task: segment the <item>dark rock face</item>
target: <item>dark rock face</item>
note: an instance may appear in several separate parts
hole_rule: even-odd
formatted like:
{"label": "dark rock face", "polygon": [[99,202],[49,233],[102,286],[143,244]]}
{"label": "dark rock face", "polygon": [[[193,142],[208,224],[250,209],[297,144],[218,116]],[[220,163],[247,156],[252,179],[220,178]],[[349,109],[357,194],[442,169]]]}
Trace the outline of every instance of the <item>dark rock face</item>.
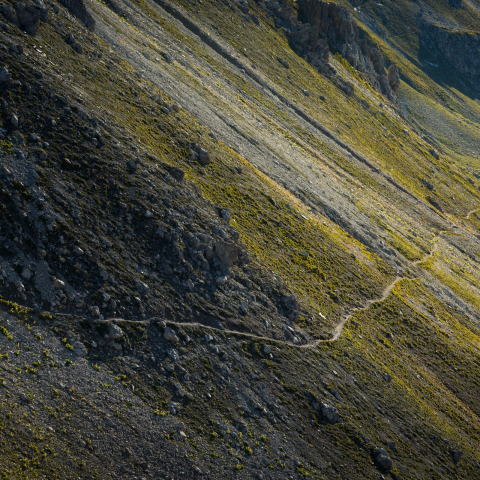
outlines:
{"label": "dark rock face", "polygon": [[391,64],[388,70],[387,78],[388,80],[389,85],[393,92],[398,96],[399,91],[400,87],[400,79],[398,69],[396,65],[395,64]]}
{"label": "dark rock face", "polygon": [[60,0],[63,5],[68,9],[70,13],[80,20],[91,32],[95,31],[95,21],[90,13],[87,8],[83,0]]}
{"label": "dark rock face", "polygon": [[461,8],[463,6],[462,1],[463,0],[447,0],[449,1],[449,5],[454,8]]}
{"label": "dark rock face", "polygon": [[22,3],[15,3],[14,8],[8,5],[0,5],[0,11],[6,19],[32,36],[36,35],[40,22],[41,21],[48,21],[48,14],[46,8],[40,8]]}
{"label": "dark rock face", "polygon": [[361,39],[357,24],[347,9],[339,5],[319,0],[298,0],[299,17],[309,23],[303,23],[295,16],[291,3],[287,0],[280,0],[280,2],[271,2],[266,4],[276,17],[276,23],[278,27],[283,27],[289,31],[292,47],[301,55],[307,55],[308,60],[324,74],[335,75],[335,70],[329,63],[329,44],[339,51],[349,62],[353,67],[367,75],[372,86],[392,101],[396,103],[399,87],[399,78],[397,70],[394,66],[389,79],[385,71],[383,55],[376,49],[368,45],[366,39]]}
{"label": "dark rock face", "polygon": [[425,22],[421,25],[420,46],[420,51],[421,57],[436,66],[441,67],[443,71],[453,75],[457,74],[464,83],[477,84],[480,77],[480,57],[479,53],[480,41],[480,35],[476,33],[453,31],[443,27]]}

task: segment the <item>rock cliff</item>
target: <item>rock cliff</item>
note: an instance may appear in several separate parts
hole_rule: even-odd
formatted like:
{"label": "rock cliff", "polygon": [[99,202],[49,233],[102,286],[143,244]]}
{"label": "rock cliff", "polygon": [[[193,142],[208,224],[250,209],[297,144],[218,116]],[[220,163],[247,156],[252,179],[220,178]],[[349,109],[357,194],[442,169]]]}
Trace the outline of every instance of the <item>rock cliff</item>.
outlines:
{"label": "rock cliff", "polygon": [[[306,55],[309,61],[323,73],[334,75],[335,71],[329,63],[329,45],[341,53],[353,67],[367,75],[370,82],[375,89],[383,94],[393,102],[397,102],[398,80],[393,83],[393,89],[385,70],[384,59],[378,49],[370,46],[365,38],[361,38],[361,34],[353,17],[345,7],[332,3],[319,0],[298,0],[298,19],[294,12],[292,4],[287,0],[282,0],[278,2],[269,2],[267,6],[276,18],[277,26],[285,28],[289,33],[292,46],[300,55]],[[395,66],[396,75],[390,77],[394,80],[399,73]]]}
{"label": "rock cliff", "polygon": [[462,82],[474,87],[478,84],[478,80],[480,76],[480,36],[479,32],[460,31],[448,29],[444,27],[426,22],[421,23],[420,48],[420,56],[436,66],[443,67],[443,71],[450,75],[454,75],[460,78]]}

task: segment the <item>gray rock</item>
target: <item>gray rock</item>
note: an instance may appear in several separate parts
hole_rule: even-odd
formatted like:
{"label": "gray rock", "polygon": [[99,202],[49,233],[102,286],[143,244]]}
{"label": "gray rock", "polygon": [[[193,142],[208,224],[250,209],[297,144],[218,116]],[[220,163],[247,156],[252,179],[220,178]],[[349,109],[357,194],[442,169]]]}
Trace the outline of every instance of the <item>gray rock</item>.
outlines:
{"label": "gray rock", "polygon": [[175,167],[170,171],[170,173],[175,180],[179,181],[183,181],[184,177],[185,177],[185,173],[181,168]]}
{"label": "gray rock", "polygon": [[337,409],[333,406],[323,403],[321,403],[320,408],[321,413],[325,420],[332,424],[338,423],[339,419],[339,414]]}
{"label": "gray rock", "polygon": [[107,280],[109,276],[107,272],[102,270],[100,273],[100,275],[101,279],[105,281]]}
{"label": "gray rock", "polygon": [[438,151],[434,149],[430,149],[429,151],[432,156],[437,160],[439,160],[440,156]]}
{"label": "gray rock", "polygon": [[59,279],[54,279],[53,283],[53,287],[56,289],[63,289],[65,286],[65,282]]}
{"label": "gray rock", "polygon": [[179,343],[179,339],[176,335],[175,331],[172,329],[168,327],[165,327],[164,336],[165,339],[170,342],[174,344],[178,344]]}
{"label": "gray rock", "polygon": [[25,268],[22,272],[22,277],[28,280],[32,277],[32,272],[27,268]]}
{"label": "gray rock", "polygon": [[173,63],[173,58],[169,53],[165,52],[163,52],[162,55],[166,62],[169,63]]}
{"label": "gray rock", "polygon": [[137,164],[131,160],[127,161],[127,167],[130,172],[134,173],[137,169]]}
{"label": "gray rock", "polygon": [[76,341],[73,346],[73,351],[77,356],[84,357],[88,354],[88,352],[84,344],[79,341]]}
{"label": "gray rock", "polygon": [[80,256],[84,255],[84,251],[79,247],[75,247],[73,251],[73,253]]}
{"label": "gray rock", "polygon": [[200,149],[198,153],[198,160],[200,163],[200,164],[204,166],[210,163],[211,161],[209,153],[205,150],[204,149]]}
{"label": "gray rock", "polygon": [[268,345],[264,344],[262,348],[262,349],[265,354],[269,354],[271,353],[271,349]]}
{"label": "gray rock", "polygon": [[19,121],[18,117],[14,114],[13,114],[10,119],[10,122],[13,128],[16,129],[17,129],[19,125]]}
{"label": "gray rock", "polygon": [[222,208],[220,211],[220,215],[222,219],[223,219],[228,223],[230,222],[231,218],[231,213],[228,208]]}
{"label": "gray rock", "polygon": [[142,293],[145,294],[147,294],[149,291],[149,286],[145,283],[141,281],[137,281],[136,285],[138,290]]}
{"label": "gray rock", "polygon": [[106,417],[105,420],[105,425],[108,427],[114,427],[115,425],[115,423],[113,421],[110,417]]}
{"label": "gray rock", "polygon": [[19,394],[20,401],[21,400],[26,403],[30,403],[32,400],[32,398],[23,392]]}
{"label": "gray rock", "polygon": [[215,243],[215,253],[217,257],[221,262],[229,267],[237,261],[239,257],[239,248],[235,244],[223,242],[220,241]]}
{"label": "gray rock", "polygon": [[454,450],[456,451],[452,451],[452,457],[454,462],[457,463],[459,462],[463,454],[463,452],[459,450]]}
{"label": "gray rock", "polygon": [[297,319],[300,312],[300,306],[296,298],[293,294],[285,295],[282,299],[284,305],[288,313],[288,318],[293,321]]}
{"label": "gray rock", "polygon": [[277,61],[283,66],[288,69],[290,69],[290,67],[288,63],[280,57],[277,57]]}
{"label": "gray rock", "polygon": [[389,458],[387,453],[384,449],[380,448],[377,448],[373,450],[372,456],[375,463],[379,468],[385,471],[390,471],[393,465],[393,461]]}
{"label": "gray rock", "polygon": [[228,277],[224,275],[216,278],[216,280],[215,280],[217,285],[222,286],[226,284],[228,280]]}
{"label": "gray rock", "polygon": [[12,81],[12,74],[7,71],[9,70],[5,67],[0,67],[0,82],[9,83],[13,82]]}
{"label": "gray rock", "polygon": [[110,324],[109,327],[108,332],[109,330],[109,337],[112,339],[120,339],[122,338],[124,334],[122,330],[119,326],[114,324]]}

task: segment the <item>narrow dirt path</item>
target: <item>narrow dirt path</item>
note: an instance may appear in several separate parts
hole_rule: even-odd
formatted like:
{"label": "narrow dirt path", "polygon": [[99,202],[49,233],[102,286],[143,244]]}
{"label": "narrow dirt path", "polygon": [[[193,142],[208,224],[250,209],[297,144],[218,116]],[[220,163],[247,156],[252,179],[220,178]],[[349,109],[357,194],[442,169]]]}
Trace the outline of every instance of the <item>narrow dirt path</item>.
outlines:
{"label": "narrow dirt path", "polygon": [[[386,300],[392,291],[396,284],[407,277],[397,276],[392,283],[387,286],[382,293],[381,297],[367,301],[364,306],[350,310],[350,313],[344,317],[334,329],[332,333],[332,337],[328,339],[320,339],[302,345],[298,345],[292,342],[272,339],[273,338],[248,333],[229,330],[222,330],[206,326],[202,324],[193,322],[186,323],[182,322],[174,322],[170,321],[167,323],[182,327],[187,326],[197,328],[216,330],[248,338],[252,338],[256,340],[262,340],[274,343],[291,346],[304,349],[309,349],[314,348],[323,343],[333,342],[339,339],[347,322],[358,312],[365,311],[373,304]],[[435,244],[432,250],[419,260],[412,262],[412,266],[417,266],[433,257],[438,248],[436,244],[437,236],[432,240]]]}
{"label": "narrow dirt path", "polygon": [[[350,310],[349,314],[344,317],[336,326],[332,332],[331,338],[327,339],[320,339],[301,345],[286,341],[273,339],[269,337],[260,336],[253,334],[228,330],[222,330],[196,323],[168,322],[168,323],[179,326],[188,326],[198,328],[216,330],[248,338],[252,338],[258,340],[262,340],[283,345],[287,345],[303,349],[311,349],[317,347],[319,344],[333,342],[339,339],[347,322],[352,318],[354,314],[367,310],[372,305],[386,300],[398,282],[408,277],[397,276],[384,290],[381,297],[367,301],[364,306]],[[437,241],[440,234],[450,232],[445,230],[434,236],[432,240],[433,244],[432,250],[419,260],[411,262],[412,267],[416,267],[432,258],[438,250],[438,246]],[[469,219],[472,214],[480,209],[476,209],[469,212],[464,219]]]}

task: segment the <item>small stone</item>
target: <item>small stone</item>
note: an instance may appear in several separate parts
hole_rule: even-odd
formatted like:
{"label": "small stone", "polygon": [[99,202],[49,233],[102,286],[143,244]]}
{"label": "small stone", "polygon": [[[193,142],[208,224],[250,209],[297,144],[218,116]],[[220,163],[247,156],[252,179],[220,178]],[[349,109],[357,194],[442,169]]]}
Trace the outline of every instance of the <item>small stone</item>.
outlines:
{"label": "small stone", "polygon": [[387,453],[384,449],[380,448],[375,448],[377,449],[374,449],[372,454],[373,458],[374,461],[377,466],[383,470],[387,471],[387,472],[391,470],[393,463],[391,459],[389,458]]}
{"label": "small stone", "polygon": [[169,53],[165,52],[163,52],[162,55],[166,62],[169,63],[173,63],[173,58]]}
{"label": "small stone", "polygon": [[76,341],[73,345],[73,352],[77,355],[81,357],[85,357],[88,353],[88,352],[84,344],[79,341]]}
{"label": "small stone", "polygon": [[228,280],[228,277],[224,275],[216,278],[216,280],[215,280],[217,285],[222,286],[226,284]]}
{"label": "small stone", "polygon": [[170,342],[174,344],[178,344],[179,342],[179,340],[175,333],[171,328],[167,327],[165,327],[164,336],[165,339]]}
{"label": "small stone", "polygon": [[24,402],[29,403],[32,401],[32,398],[23,392],[19,394],[19,398]]}
{"label": "small stone", "polygon": [[309,97],[310,95],[310,93],[306,90],[302,90],[302,92],[305,96]]}
{"label": "small stone", "polygon": [[100,273],[100,275],[101,279],[105,281],[107,280],[109,276],[107,272],[102,270]]}
{"label": "small stone", "polygon": [[65,282],[59,279],[54,279],[53,283],[53,287],[56,289],[63,289],[65,286]]}
{"label": "small stone", "polygon": [[130,159],[127,163],[127,167],[129,171],[133,173],[134,172],[137,170],[137,164],[131,160]]}
{"label": "small stone", "polygon": [[124,334],[122,330],[119,326],[114,324],[110,324],[109,327],[109,337],[112,339],[120,339],[122,338]]}
{"label": "small stone", "polygon": [[207,334],[205,336],[205,340],[208,344],[209,343],[213,341],[213,337],[211,335]]}
{"label": "small stone", "polygon": [[220,215],[222,219],[223,219],[228,223],[230,222],[231,218],[231,213],[228,208],[222,208],[220,211]]}
{"label": "small stone", "polygon": [[101,317],[100,311],[98,306],[92,306],[91,308],[90,306],[90,311],[92,314],[93,315],[99,318]]}
{"label": "small stone", "polygon": [[73,253],[80,256],[84,255],[84,251],[79,247],[75,247],[73,251]]}
{"label": "small stone", "polygon": [[440,156],[438,151],[435,149],[430,149],[429,152],[436,160],[439,160]]}
{"label": "small stone", "polygon": [[264,344],[262,348],[262,349],[265,354],[269,354],[271,353],[271,349],[268,345]]}
{"label": "small stone", "polygon": [[105,423],[107,427],[114,427],[115,425],[115,424],[111,418],[107,417],[105,419]]}
{"label": "small stone", "polygon": [[204,149],[200,149],[198,153],[198,160],[200,163],[200,164],[204,166],[210,163],[211,161],[209,153],[205,150]]}
{"label": "small stone", "polygon": [[149,286],[145,283],[141,281],[137,281],[137,285],[136,283],[137,288],[141,293],[146,294],[149,292]]}
{"label": "small stone", "polygon": [[452,451],[452,457],[454,462],[457,463],[459,462],[463,454],[463,452],[459,450],[455,450],[457,451]]}
{"label": "small stone", "polygon": [[185,177],[185,173],[181,168],[175,167],[170,171],[170,172],[173,178],[178,181],[183,181],[184,177]]}
{"label": "small stone", "polygon": [[146,170],[142,171],[142,175],[143,177],[147,177],[149,173],[147,172],[149,171]]}
{"label": "small stone", "polygon": [[17,129],[19,125],[19,121],[18,117],[14,114],[13,114],[10,119],[11,124],[14,129]]}
{"label": "small stone", "polygon": [[32,272],[27,268],[25,268],[22,272],[22,277],[28,280],[32,277]]}
{"label": "small stone", "polygon": [[339,414],[337,409],[333,406],[323,403],[321,403],[320,408],[322,415],[329,423],[334,424],[338,422],[339,420]]}
{"label": "small stone", "polygon": [[280,57],[277,57],[277,61],[285,67],[285,68],[290,69],[290,67],[288,63]]}

